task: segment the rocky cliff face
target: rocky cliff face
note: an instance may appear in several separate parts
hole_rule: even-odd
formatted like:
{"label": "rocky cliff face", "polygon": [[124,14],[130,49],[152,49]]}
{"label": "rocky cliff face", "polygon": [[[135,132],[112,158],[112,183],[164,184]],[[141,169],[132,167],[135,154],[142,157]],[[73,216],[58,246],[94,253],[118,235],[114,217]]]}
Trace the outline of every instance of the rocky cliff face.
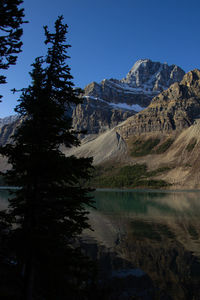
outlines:
{"label": "rocky cliff face", "polygon": [[125,120],[129,117],[136,113],[134,110],[122,109],[110,105],[105,101],[101,101],[97,99],[89,98],[89,97],[84,99],[84,103],[74,108],[72,116],[73,124],[74,129],[79,131],[82,130],[86,130],[88,134],[98,134],[103,132],[114,127],[121,122]]}
{"label": "rocky cliff face", "polygon": [[[93,82],[85,87],[84,92],[84,96],[88,96],[97,98],[102,99],[108,102],[115,103],[126,103],[131,106],[131,105],[136,104],[140,105],[140,110],[141,110],[147,106],[150,102],[152,98],[152,97],[151,93],[146,93],[142,89],[138,88],[132,88],[126,84],[119,81],[115,79],[105,79],[99,84]],[[152,94],[154,95],[153,96],[157,94],[157,92]]]}
{"label": "rocky cliff face", "polygon": [[9,123],[4,125],[1,127],[0,128],[0,145],[4,145],[10,142],[11,142],[11,137],[14,133],[16,129],[21,123],[22,120],[17,117],[14,122]]}
{"label": "rocky cliff face", "polygon": [[197,69],[186,74],[183,79],[180,83],[176,82],[158,96],[154,97],[150,105],[145,109],[136,115],[128,119],[123,125],[118,127],[118,130],[124,138],[126,138],[132,135],[150,132],[162,132],[169,133],[173,131],[181,131],[185,128],[189,127],[195,120],[200,114],[200,71]]}
{"label": "rocky cliff face", "polygon": [[12,115],[7,117],[1,118],[0,119],[0,128],[4,126],[5,125],[10,124],[14,122],[18,119],[18,116],[16,115]]}
{"label": "rocky cliff face", "polygon": [[0,119],[0,145],[4,145],[9,142],[11,141],[11,137],[14,133],[18,125],[20,125],[21,121],[17,115],[14,115],[10,116],[3,118]]}
{"label": "rocky cliff face", "polygon": [[[125,78],[120,80],[114,79],[104,79],[100,84],[93,82],[85,87],[83,95],[83,103],[71,109],[69,113],[73,120],[73,127],[77,130],[86,130],[88,134],[98,134],[114,127],[120,123],[148,106],[152,98],[168,87],[172,83],[181,80],[184,74],[183,70],[175,65],[170,66],[157,62],[153,62],[148,59],[142,59],[136,62]],[[8,140],[10,136],[14,131],[18,122],[15,115],[4,119],[0,119],[0,144],[5,144]]]}
{"label": "rocky cliff face", "polygon": [[185,73],[182,69],[175,65],[170,66],[157,62],[153,62],[148,59],[143,59],[136,62],[126,77],[121,80],[113,79],[104,79],[100,84],[93,82],[85,87],[83,96],[84,100],[83,104],[76,107],[73,112],[73,126],[77,129],[87,129],[88,133],[100,133],[115,126],[137,112],[141,111],[148,106],[153,97],[169,87],[173,83],[182,79]]}
{"label": "rocky cliff face", "polygon": [[[88,129],[88,133],[96,135],[90,135],[83,139],[80,147],[62,150],[67,155],[75,155],[80,157],[94,156],[94,165],[100,165],[109,169],[105,176],[111,176],[113,178],[115,170],[117,175],[120,167],[126,166],[145,165],[147,169],[142,176],[145,176],[147,184],[163,181],[167,182],[167,188],[183,189],[200,189],[199,175],[200,163],[199,153],[200,141],[200,71],[197,69],[186,74],[180,83],[176,82],[160,94],[155,96],[148,107],[133,116],[130,115],[138,110],[138,104],[129,105],[122,102],[110,102],[100,98],[92,96],[84,96],[84,103],[74,108],[72,112],[74,121],[74,126],[77,130]],[[21,121],[19,120],[9,125],[4,125],[0,130],[0,138],[1,144],[5,144],[9,138]],[[117,124],[125,119],[121,124]],[[2,160],[0,166],[2,170]],[[113,172],[113,167],[116,168]]]}
{"label": "rocky cliff face", "polygon": [[128,73],[126,77],[120,80],[114,79],[104,79],[100,84],[93,82],[84,88],[84,96],[91,96],[99,98],[105,100],[109,102],[120,103],[126,103],[130,105],[137,104],[144,108],[148,105],[153,97],[169,87],[172,83],[181,81],[185,73],[182,69],[175,65],[168,66],[167,63],[163,64],[159,62],[153,62],[148,59],[141,59],[136,62],[132,68]]}
{"label": "rocky cliff face", "polygon": [[134,88],[140,88],[146,93],[159,93],[164,90],[168,88],[172,83],[181,81],[185,73],[181,68],[175,65],[168,66],[167,62],[163,64],[159,62],[153,62],[148,59],[141,59],[136,62],[125,78],[120,81]]}
{"label": "rocky cliff face", "polygon": [[[147,166],[147,171],[142,178],[147,178],[147,180],[142,186],[154,183],[163,184],[163,188],[178,189],[200,189],[199,175],[200,163],[199,151],[200,143],[200,70],[197,69],[186,74],[180,83],[175,83],[159,95],[155,96],[148,107],[107,132],[100,135],[96,138],[86,142],[80,147],[71,150],[70,154],[74,154],[78,156],[94,156],[94,164],[100,165],[100,175],[104,182],[112,182],[108,179],[121,174],[117,170],[125,166]],[[116,170],[116,173],[112,170]]]}

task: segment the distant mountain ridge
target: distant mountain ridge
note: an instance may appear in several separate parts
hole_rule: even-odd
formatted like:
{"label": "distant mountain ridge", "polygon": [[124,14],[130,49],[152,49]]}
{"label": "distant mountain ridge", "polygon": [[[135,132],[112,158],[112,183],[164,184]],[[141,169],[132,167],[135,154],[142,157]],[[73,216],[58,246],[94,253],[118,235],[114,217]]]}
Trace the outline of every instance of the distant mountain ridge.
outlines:
{"label": "distant mountain ridge", "polygon": [[0,128],[4,126],[5,125],[10,124],[16,121],[19,117],[16,115],[12,115],[2,118],[0,118]]}

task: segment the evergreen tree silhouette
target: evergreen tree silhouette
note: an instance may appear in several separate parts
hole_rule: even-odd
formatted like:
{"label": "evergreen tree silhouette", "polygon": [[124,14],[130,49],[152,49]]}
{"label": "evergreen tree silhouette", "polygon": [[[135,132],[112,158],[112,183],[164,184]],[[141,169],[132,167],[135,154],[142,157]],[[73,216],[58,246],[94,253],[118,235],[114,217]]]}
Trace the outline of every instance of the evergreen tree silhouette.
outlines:
{"label": "evergreen tree silhouette", "polygon": [[[73,106],[81,102],[77,90],[73,88],[72,77],[70,73],[70,69],[66,62],[68,58],[67,50],[70,46],[66,44],[66,35],[68,26],[63,24],[62,16],[55,21],[55,33],[50,33],[47,27],[44,27],[46,39],[45,44],[49,46],[46,57],[38,57],[33,64],[33,69],[31,73],[32,82],[30,86],[24,90],[20,98],[16,111],[21,117],[22,122],[13,137],[13,143],[0,148],[0,153],[7,157],[12,167],[4,176],[8,184],[20,187],[9,202],[9,209],[0,216],[1,222],[11,227],[8,231],[8,242],[12,255],[11,261],[15,261],[16,268],[21,276],[24,288],[22,299],[84,299],[82,289],[87,283],[88,272],[85,268],[90,266],[88,261],[81,253],[80,249],[73,246],[74,240],[85,228],[89,228],[86,205],[92,205],[92,200],[89,195],[90,189],[85,187],[84,182],[90,178],[92,158],[77,158],[73,156],[67,157],[61,152],[61,146],[70,147],[80,145],[76,135],[71,126],[71,119],[67,111]],[[37,298],[39,294],[41,298]]]}
{"label": "evergreen tree silhouette", "polygon": [[[18,6],[24,2],[21,0],[0,0],[0,33],[1,31],[0,40],[0,69],[7,70],[10,65],[15,65],[17,58],[17,54],[21,52],[22,43],[21,38],[23,31],[21,27],[22,24],[26,22],[23,21],[24,13],[24,9],[20,9]],[[0,84],[6,83],[6,78],[4,75],[0,75]],[[0,100],[2,97],[0,94]]]}

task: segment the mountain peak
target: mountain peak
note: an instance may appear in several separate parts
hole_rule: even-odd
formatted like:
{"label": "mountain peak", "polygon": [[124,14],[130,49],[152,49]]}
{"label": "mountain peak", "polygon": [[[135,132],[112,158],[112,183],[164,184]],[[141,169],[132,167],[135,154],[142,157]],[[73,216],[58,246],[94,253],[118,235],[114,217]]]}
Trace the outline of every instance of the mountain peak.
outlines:
{"label": "mountain peak", "polygon": [[[184,84],[186,83],[188,87],[190,84],[190,86],[194,84],[196,82],[200,80],[200,71],[199,69],[195,69],[191,71],[190,71],[184,75],[183,80],[182,79],[181,83]],[[199,85],[199,82],[198,83]]]}
{"label": "mountain peak", "polygon": [[134,88],[141,88],[145,91],[160,92],[165,89],[166,89],[173,83],[182,79],[185,73],[181,68],[175,65],[170,66],[166,63],[154,62],[149,59],[145,58],[146,59],[141,59],[136,62],[128,73],[126,77],[121,80],[122,83],[125,83]]}
{"label": "mountain peak", "polygon": [[200,70],[196,69],[185,74],[181,82],[177,82],[170,86],[169,88],[153,98],[150,104],[146,109],[131,117],[125,121],[121,127],[119,125],[118,129],[119,133],[125,138],[143,133],[154,132],[161,133],[161,134],[165,133],[180,132],[189,127],[193,124],[200,119]]}
{"label": "mountain peak", "polygon": [[149,59],[145,58],[146,59],[140,59],[136,61],[130,71],[131,72],[135,72],[141,68],[143,68],[147,66],[147,65],[152,63],[153,62]]}

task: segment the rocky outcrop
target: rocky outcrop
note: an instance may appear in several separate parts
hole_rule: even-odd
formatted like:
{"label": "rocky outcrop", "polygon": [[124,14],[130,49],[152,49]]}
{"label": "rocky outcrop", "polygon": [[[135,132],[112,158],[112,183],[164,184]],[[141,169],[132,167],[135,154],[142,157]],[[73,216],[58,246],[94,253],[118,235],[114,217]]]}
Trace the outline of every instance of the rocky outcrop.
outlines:
{"label": "rocky outcrop", "polygon": [[126,103],[130,105],[135,104],[141,105],[141,109],[144,108],[149,105],[150,102],[153,96],[157,94],[157,92],[152,94],[153,93],[144,93],[144,91],[140,89],[135,89],[128,86],[128,85],[121,82],[115,79],[105,79],[99,84],[93,82],[85,87],[84,92],[84,96],[91,96],[97,98],[102,99],[108,102],[117,103]]}
{"label": "rocky outcrop", "polygon": [[164,90],[168,88],[172,83],[181,81],[185,73],[181,68],[175,65],[168,66],[167,62],[163,64],[159,62],[153,62],[148,59],[141,59],[136,62],[125,78],[120,81],[123,83],[125,83],[134,88],[140,88],[146,92],[152,93],[159,93]]}
{"label": "rocky outcrop", "polygon": [[21,124],[22,120],[17,117],[16,117],[15,121],[11,123],[9,123],[1,127],[0,128],[0,145],[4,145],[10,142],[11,142],[11,138],[12,136],[15,132],[17,127]]}
{"label": "rocky outcrop", "polygon": [[[133,67],[124,79],[120,80],[114,79],[105,79],[99,84],[94,82],[86,86],[82,95],[83,103],[71,108],[68,112],[69,116],[72,118],[74,130],[82,131],[86,130],[87,134],[97,134],[102,133],[116,126],[120,123],[148,106],[153,97],[166,88],[173,82],[181,80],[184,74],[184,71],[175,65],[170,66],[157,62],[153,62],[147,58],[136,62]],[[15,129],[16,123],[7,124],[16,120],[10,117],[5,120],[0,120],[0,126],[3,125],[0,131],[0,144],[5,144]],[[80,135],[81,139],[84,135]]]}
{"label": "rocky outcrop", "polygon": [[12,115],[7,117],[1,118],[0,119],[0,128],[4,126],[5,125],[10,124],[14,122],[18,119],[18,116],[16,115]]}
{"label": "rocky outcrop", "polygon": [[[67,149],[63,148],[63,152],[67,155],[86,156],[84,157],[93,156],[94,165],[98,165],[107,166],[112,165],[117,167],[138,165],[146,164],[148,173],[152,171],[151,180],[162,180],[169,184],[166,188],[175,189],[200,189],[200,183],[199,176],[200,160],[199,156],[200,138],[200,71],[197,69],[186,74],[180,83],[175,83],[159,95],[155,96],[150,104],[147,108],[133,116],[129,116],[136,111],[120,108],[120,103],[109,102],[102,99],[91,96],[85,96],[84,103],[74,108],[72,112],[74,125],[75,129],[80,130],[87,129],[89,134],[83,139],[80,147]],[[5,144],[14,132],[21,121],[19,120],[9,125],[4,125],[0,130],[1,143]],[[6,169],[6,162],[1,161],[1,171]],[[142,152],[143,146],[148,147]],[[164,171],[154,172],[157,170],[162,170]]]}
{"label": "rocky outcrop", "polygon": [[[186,74],[180,83],[174,83],[170,88],[154,98],[149,106],[145,109],[121,123],[114,128],[83,144],[78,148],[70,150],[70,154],[74,154],[79,156],[94,156],[94,165],[111,166],[133,166],[137,164],[147,166],[148,172],[152,172],[151,180],[162,180],[169,184],[166,188],[173,189],[200,189],[199,173],[200,163],[199,151],[200,143],[200,71],[197,69]],[[163,170],[156,173],[155,170]]]}
{"label": "rocky outcrop", "polygon": [[90,98],[85,98],[83,104],[79,105],[75,107],[72,114],[73,128],[78,131],[86,130],[87,134],[97,134],[102,133],[114,127],[131,116],[136,113],[134,110],[118,109],[111,105],[110,105],[105,101],[101,101],[97,99]]}
{"label": "rocky outcrop", "polygon": [[132,68],[128,73],[126,77],[121,80],[113,79],[104,79],[100,84],[93,82],[84,88],[84,96],[91,96],[105,100],[109,102],[120,103],[137,104],[144,108],[148,105],[153,97],[169,87],[172,83],[181,81],[185,73],[182,69],[175,65],[168,66],[168,64],[163,64],[159,62],[153,62],[149,59],[141,59],[136,62]]}
{"label": "rocky outcrop", "polygon": [[83,95],[84,103],[76,107],[73,112],[73,126],[77,129],[87,129],[87,133],[100,133],[115,126],[129,117],[142,110],[148,106],[154,96],[159,94],[162,91],[167,88],[173,83],[182,79],[185,73],[182,69],[174,65],[170,66],[157,62],[153,62],[148,59],[143,59],[136,62],[126,77],[121,80],[113,79],[104,79],[100,84],[93,82],[85,87]]}
{"label": "rocky outcrop", "polygon": [[183,79],[180,83],[175,83],[168,88],[159,95],[153,98],[152,102],[147,108],[136,115],[128,119],[123,125],[118,127],[117,131],[125,138],[127,138],[132,135],[150,132],[161,132],[169,133],[173,131],[179,131],[179,132],[193,124],[196,118],[198,118],[200,114],[200,71],[197,69],[186,74]]}

